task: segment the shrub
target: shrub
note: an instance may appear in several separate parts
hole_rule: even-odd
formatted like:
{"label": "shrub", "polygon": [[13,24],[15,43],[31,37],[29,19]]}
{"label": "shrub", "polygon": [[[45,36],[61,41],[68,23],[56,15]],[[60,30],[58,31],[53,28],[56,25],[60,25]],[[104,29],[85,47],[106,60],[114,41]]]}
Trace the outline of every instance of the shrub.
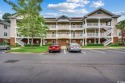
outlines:
{"label": "shrub", "polygon": [[105,46],[102,44],[87,44],[87,46]]}
{"label": "shrub", "polygon": [[16,44],[16,47],[19,47],[22,46],[17,43]]}
{"label": "shrub", "polygon": [[117,43],[115,44],[111,44],[108,46],[119,46],[119,44]]}
{"label": "shrub", "polygon": [[49,46],[53,43],[49,42],[48,43],[43,46]]}

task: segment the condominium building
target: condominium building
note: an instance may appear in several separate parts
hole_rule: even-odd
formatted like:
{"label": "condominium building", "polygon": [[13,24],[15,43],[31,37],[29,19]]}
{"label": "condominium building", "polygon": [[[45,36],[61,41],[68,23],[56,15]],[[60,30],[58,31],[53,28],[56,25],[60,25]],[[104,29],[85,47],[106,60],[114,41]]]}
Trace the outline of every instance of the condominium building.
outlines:
{"label": "condominium building", "polygon": [[[116,30],[115,26],[117,23],[117,18],[121,16],[117,15],[116,15],[102,8],[100,8],[82,17],[70,17],[63,15],[59,17],[53,18],[45,18],[45,22],[47,26],[48,24],[49,29],[47,33],[46,39],[45,37],[42,42],[44,44],[45,44],[49,42],[54,43],[58,43],[62,45],[67,45],[69,43],[75,42],[83,46],[84,46],[90,43],[97,44],[104,44],[105,46],[111,43],[116,43],[118,42],[118,38],[117,29]],[[11,16],[13,17],[10,17],[11,24],[10,33],[10,44],[13,45],[16,43],[17,43],[23,46],[24,44],[31,43],[31,38],[29,37],[20,36],[18,33],[18,28],[16,22],[16,21],[22,19],[16,16]],[[39,37],[35,37],[33,42],[35,43],[33,44],[38,44],[40,43],[40,39]]]}
{"label": "condominium building", "polygon": [[5,22],[2,20],[0,20],[0,43],[6,42],[9,43],[10,35],[10,24],[6,22]]}

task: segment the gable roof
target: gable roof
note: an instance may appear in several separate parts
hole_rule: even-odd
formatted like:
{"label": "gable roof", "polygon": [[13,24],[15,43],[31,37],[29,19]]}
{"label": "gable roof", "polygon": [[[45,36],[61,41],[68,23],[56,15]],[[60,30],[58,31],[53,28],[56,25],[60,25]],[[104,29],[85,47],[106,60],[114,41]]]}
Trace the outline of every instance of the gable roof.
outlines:
{"label": "gable roof", "polygon": [[84,18],[87,17],[92,14],[98,11],[102,11],[112,16],[113,17],[117,17],[117,18],[121,16],[119,15],[113,14],[113,13],[102,8],[99,8],[95,10],[96,11],[91,12],[84,16]]}
{"label": "gable roof", "polygon": [[57,19],[56,17],[56,20],[60,20],[58,19],[65,17],[63,18],[68,18],[66,19],[70,20],[70,18],[64,15],[61,16],[60,15]]}

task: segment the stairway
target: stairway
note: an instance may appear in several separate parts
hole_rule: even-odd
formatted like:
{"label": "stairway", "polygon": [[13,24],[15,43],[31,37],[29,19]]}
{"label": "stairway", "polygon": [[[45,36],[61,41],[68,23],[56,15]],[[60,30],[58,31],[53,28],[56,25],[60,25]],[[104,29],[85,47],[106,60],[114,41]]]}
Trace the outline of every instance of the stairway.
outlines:
{"label": "stairway", "polygon": [[105,42],[103,42],[103,45],[106,46],[110,44],[111,42],[112,44],[112,38],[107,38]]}
{"label": "stairway", "polygon": [[16,43],[17,43],[22,46],[24,46],[24,42],[20,41],[23,39],[16,39]]}
{"label": "stairway", "polygon": [[106,36],[110,35],[112,31],[112,29],[107,30],[104,34],[106,35],[104,36]]}

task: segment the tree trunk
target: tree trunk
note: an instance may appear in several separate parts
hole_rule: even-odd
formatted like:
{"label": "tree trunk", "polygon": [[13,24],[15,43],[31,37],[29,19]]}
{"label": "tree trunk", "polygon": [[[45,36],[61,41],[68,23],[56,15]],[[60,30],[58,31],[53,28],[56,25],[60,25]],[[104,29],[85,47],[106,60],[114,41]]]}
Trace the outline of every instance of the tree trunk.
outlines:
{"label": "tree trunk", "polygon": [[124,46],[124,31],[122,29],[122,46]]}
{"label": "tree trunk", "polygon": [[42,43],[42,37],[41,40],[40,46],[42,46],[43,41]]}
{"label": "tree trunk", "polygon": [[31,42],[31,47],[33,47],[33,37],[32,35]]}

